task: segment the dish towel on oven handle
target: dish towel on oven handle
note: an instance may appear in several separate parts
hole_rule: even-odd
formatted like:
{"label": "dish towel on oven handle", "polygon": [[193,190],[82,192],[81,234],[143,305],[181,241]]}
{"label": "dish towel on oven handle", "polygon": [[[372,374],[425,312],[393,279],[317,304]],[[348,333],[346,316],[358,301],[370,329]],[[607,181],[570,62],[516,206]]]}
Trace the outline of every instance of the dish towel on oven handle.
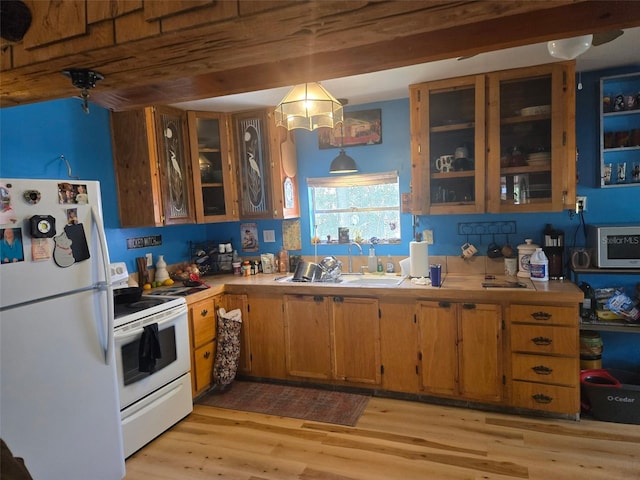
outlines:
{"label": "dish towel on oven handle", "polygon": [[158,323],[143,326],[143,332],[141,336],[139,347],[139,371],[153,373],[155,370],[156,360],[162,357],[158,333]]}
{"label": "dish towel on oven handle", "polygon": [[239,362],[240,354],[240,334],[242,325],[241,310],[237,309],[228,312],[223,308],[218,309],[218,332],[217,336],[218,340],[213,372],[213,389],[223,390],[232,383],[235,378]]}

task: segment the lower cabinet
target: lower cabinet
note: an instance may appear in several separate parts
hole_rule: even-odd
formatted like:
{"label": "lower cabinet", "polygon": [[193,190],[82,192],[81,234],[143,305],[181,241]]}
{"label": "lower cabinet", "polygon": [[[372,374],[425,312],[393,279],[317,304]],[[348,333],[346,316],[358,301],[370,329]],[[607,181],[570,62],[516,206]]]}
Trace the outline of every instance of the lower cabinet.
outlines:
{"label": "lower cabinet", "polygon": [[277,379],[285,379],[287,375],[285,364],[285,344],[283,310],[283,298],[279,296],[258,294],[251,293],[248,297],[249,341],[244,346],[249,349],[250,367],[250,372],[252,376]]}
{"label": "lower cabinet", "polygon": [[441,301],[420,301],[418,305],[419,340],[421,367],[421,387],[424,392],[433,395],[453,396],[472,400],[498,402],[503,399],[502,321],[501,306],[492,304],[456,303]]}
{"label": "lower cabinet", "polygon": [[416,302],[412,300],[396,300],[386,299],[380,301],[380,325],[381,347],[382,377],[382,389],[390,391],[417,394],[419,390],[419,362],[418,329],[416,311]]}
{"label": "lower cabinet", "polygon": [[285,353],[286,368],[288,376],[325,380],[339,380],[344,382],[377,385],[381,383],[380,335],[378,303],[377,299],[352,297],[311,295],[286,295],[284,299]]}
{"label": "lower cabinet", "polygon": [[577,306],[556,306],[522,305],[509,305],[507,314],[510,331],[510,356],[511,402],[512,406],[573,415],[580,414],[579,363],[579,329],[578,322],[579,314]]}
{"label": "lower cabinet", "polygon": [[192,356],[191,360],[192,372],[192,396],[195,397],[209,388],[212,382],[213,367],[215,358],[216,346],[216,304],[219,300],[221,296],[217,296],[191,303],[188,304]]}

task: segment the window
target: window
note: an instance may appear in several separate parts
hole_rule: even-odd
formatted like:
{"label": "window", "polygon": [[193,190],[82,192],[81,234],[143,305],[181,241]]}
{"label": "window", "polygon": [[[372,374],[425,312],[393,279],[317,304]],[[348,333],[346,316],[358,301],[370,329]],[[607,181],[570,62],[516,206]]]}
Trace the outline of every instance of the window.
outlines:
{"label": "window", "polygon": [[322,243],[338,243],[339,228],[348,228],[350,241],[369,242],[375,237],[381,243],[399,243],[401,239],[400,226],[400,199],[398,173],[395,171],[371,174],[362,174],[325,178],[311,178],[307,179],[312,215],[311,229],[312,236],[317,236]]}

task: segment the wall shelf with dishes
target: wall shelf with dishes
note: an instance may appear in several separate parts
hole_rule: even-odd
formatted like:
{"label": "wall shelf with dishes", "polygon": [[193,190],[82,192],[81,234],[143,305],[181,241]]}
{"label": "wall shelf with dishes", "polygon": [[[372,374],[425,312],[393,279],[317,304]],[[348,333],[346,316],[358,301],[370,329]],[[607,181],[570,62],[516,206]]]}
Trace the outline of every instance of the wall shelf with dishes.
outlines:
{"label": "wall shelf with dishes", "polygon": [[600,81],[600,186],[604,188],[617,187],[640,186],[640,73],[633,73],[624,75],[604,77]]}

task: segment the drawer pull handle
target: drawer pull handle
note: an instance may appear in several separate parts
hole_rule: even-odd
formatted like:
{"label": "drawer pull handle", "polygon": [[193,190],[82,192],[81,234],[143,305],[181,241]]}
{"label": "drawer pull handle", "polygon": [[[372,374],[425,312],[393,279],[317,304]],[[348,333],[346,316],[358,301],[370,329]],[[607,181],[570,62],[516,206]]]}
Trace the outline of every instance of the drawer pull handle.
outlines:
{"label": "drawer pull handle", "polygon": [[442,301],[441,300],[438,304],[439,307],[444,308],[449,308],[451,306],[450,302]]}
{"label": "drawer pull handle", "polygon": [[201,312],[201,316],[203,316],[203,317],[207,315],[208,314],[208,310],[207,309],[203,309]]}
{"label": "drawer pull handle", "polygon": [[552,314],[545,312],[539,311],[541,312],[536,312],[531,314],[532,317],[536,320],[541,320],[546,321],[551,319],[552,315]]}
{"label": "drawer pull handle", "polygon": [[207,351],[204,354],[204,358],[207,359],[211,356],[211,352]]}
{"label": "drawer pull handle", "polygon": [[547,404],[551,403],[553,401],[553,397],[552,397],[542,394],[538,393],[540,394],[536,394],[532,395],[533,400],[538,403]]}
{"label": "drawer pull handle", "polygon": [[539,346],[544,346],[553,344],[552,343],[552,339],[545,337],[535,337],[531,339],[533,343]]}
{"label": "drawer pull handle", "polygon": [[465,303],[464,305],[463,303],[463,309],[470,310],[472,310],[476,308],[476,305],[474,304],[469,304]]}
{"label": "drawer pull handle", "polygon": [[324,301],[324,297],[318,295],[314,295],[313,298],[314,302],[322,302]]}
{"label": "drawer pull handle", "polygon": [[532,366],[532,370],[537,374],[542,375],[548,375],[552,373],[554,369],[541,365],[533,367]]}

